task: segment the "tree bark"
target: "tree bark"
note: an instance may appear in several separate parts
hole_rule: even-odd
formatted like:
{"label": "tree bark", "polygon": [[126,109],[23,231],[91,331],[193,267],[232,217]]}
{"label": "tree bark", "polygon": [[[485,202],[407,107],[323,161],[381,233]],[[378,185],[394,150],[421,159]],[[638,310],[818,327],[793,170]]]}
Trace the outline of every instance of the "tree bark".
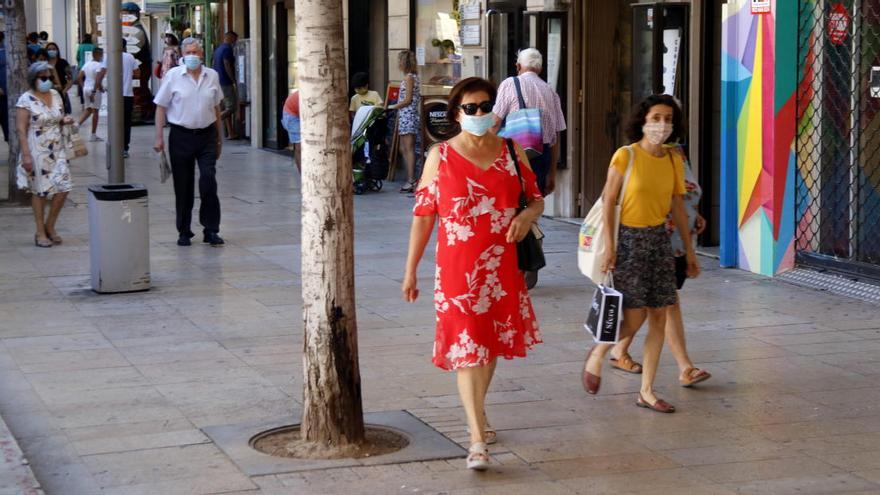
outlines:
{"label": "tree bark", "polygon": [[296,0],[295,4],[302,146],[302,286],[304,329],[304,396],[301,429],[302,439],[332,452],[351,452],[364,442],[364,431],[358,357],[354,294],[352,182],[343,22],[341,0]]}
{"label": "tree bark", "polygon": [[0,8],[3,12],[5,20],[5,45],[7,60],[7,100],[9,124],[8,142],[9,146],[8,169],[8,199],[10,203],[16,202],[24,204],[27,199],[27,193],[17,188],[16,171],[20,149],[15,122],[16,109],[15,105],[20,95],[27,91],[26,77],[28,64],[26,42],[26,22],[24,8],[24,0],[0,0]]}
{"label": "tree bark", "polygon": [[102,4],[101,0],[88,0],[89,7],[88,18],[89,31],[93,38],[94,43],[97,45],[98,39],[98,33],[97,16],[102,15]]}

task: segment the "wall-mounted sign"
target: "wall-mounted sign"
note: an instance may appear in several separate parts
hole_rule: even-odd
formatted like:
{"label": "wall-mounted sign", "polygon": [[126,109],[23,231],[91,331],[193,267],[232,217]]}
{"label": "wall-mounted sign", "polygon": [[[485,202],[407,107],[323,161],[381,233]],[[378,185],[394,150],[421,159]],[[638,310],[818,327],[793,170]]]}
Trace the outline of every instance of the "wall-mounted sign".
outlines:
{"label": "wall-mounted sign", "polygon": [[462,0],[459,7],[461,21],[462,20],[480,20],[481,8],[480,0]]}
{"label": "wall-mounted sign", "polygon": [[771,12],[771,0],[751,0],[751,14],[766,14]]}
{"label": "wall-mounted sign", "polygon": [[846,8],[842,3],[838,2],[832,6],[831,10],[828,17],[827,28],[827,32],[829,40],[833,45],[841,45],[846,41],[851,22],[851,18]]}
{"label": "wall-mounted sign", "polygon": [[481,24],[463,24],[461,27],[461,41],[463,46],[479,46],[481,43]]}

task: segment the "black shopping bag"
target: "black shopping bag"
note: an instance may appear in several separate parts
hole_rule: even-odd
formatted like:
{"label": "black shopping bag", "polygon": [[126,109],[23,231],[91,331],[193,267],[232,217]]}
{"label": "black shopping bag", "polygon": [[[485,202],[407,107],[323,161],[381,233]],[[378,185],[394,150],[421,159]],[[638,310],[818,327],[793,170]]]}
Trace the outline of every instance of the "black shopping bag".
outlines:
{"label": "black shopping bag", "polygon": [[586,322],[584,326],[597,343],[617,343],[620,336],[620,327],[622,320],[623,296],[619,291],[615,290],[612,285],[599,285],[594,293]]}

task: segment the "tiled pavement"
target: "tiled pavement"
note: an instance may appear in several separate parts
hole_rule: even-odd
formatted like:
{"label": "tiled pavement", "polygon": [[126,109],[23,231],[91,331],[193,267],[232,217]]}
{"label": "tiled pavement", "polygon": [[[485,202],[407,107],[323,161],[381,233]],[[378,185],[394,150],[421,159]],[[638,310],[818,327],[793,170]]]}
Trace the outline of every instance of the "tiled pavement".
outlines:
{"label": "tiled pavement", "polygon": [[[103,173],[102,145],[74,166],[78,186],[59,222],[65,245],[48,249],[34,249],[28,209],[0,208],[0,410],[48,494],[295,493],[617,494],[632,493],[880,493],[880,312],[876,306],[789,285],[734,270],[723,270],[704,258],[704,277],[687,283],[683,297],[690,347],[694,360],[715,375],[706,385],[689,391],[677,386],[675,367],[667,350],[659,376],[659,393],[680,409],[675,415],[661,415],[633,407],[639,378],[606,369],[601,395],[589,398],[582,392],[578,376],[588,339],[581,328],[589,288],[574,266],[575,226],[545,220],[549,265],[532,295],[546,340],[527,359],[501,363],[489,397],[489,416],[500,432],[490,473],[465,472],[462,459],[247,478],[199,429],[295,414],[301,401],[301,352],[298,184],[288,157],[228,144],[219,168],[225,248],[176,247],[170,184],[160,185],[150,146],[152,128],[136,128],[128,180],[147,183],[150,193],[153,289],[145,293],[99,296],[88,291],[88,235],[85,187]],[[399,299],[399,281],[405,254],[411,201],[390,185],[388,191],[356,197],[356,265],[361,366],[366,411],[407,410],[458,442],[467,440],[453,377],[430,365],[433,315],[429,296],[410,306]],[[430,257],[420,271],[423,289],[433,283]]]}

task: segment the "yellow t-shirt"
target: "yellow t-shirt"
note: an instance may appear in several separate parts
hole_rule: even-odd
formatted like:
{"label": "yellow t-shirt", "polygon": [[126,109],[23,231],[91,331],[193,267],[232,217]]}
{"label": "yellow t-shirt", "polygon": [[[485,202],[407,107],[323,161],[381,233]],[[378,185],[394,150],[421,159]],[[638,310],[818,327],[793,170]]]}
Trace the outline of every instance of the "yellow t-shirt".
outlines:
{"label": "yellow t-shirt", "polygon": [[[634,153],[632,170],[622,202],[620,223],[625,226],[642,228],[663,224],[670,211],[673,194],[685,195],[686,191],[684,180],[684,163],[680,156],[668,150],[662,157],[655,157],[636,144],[630,146]],[[630,154],[626,147],[621,147],[614,153],[610,165],[624,175],[630,159]]]}
{"label": "yellow t-shirt", "polygon": [[353,95],[350,101],[350,106],[349,110],[356,113],[358,109],[365,105],[370,105],[377,106],[382,105],[383,101],[378,92],[371,90],[364,95],[357,94]]}

